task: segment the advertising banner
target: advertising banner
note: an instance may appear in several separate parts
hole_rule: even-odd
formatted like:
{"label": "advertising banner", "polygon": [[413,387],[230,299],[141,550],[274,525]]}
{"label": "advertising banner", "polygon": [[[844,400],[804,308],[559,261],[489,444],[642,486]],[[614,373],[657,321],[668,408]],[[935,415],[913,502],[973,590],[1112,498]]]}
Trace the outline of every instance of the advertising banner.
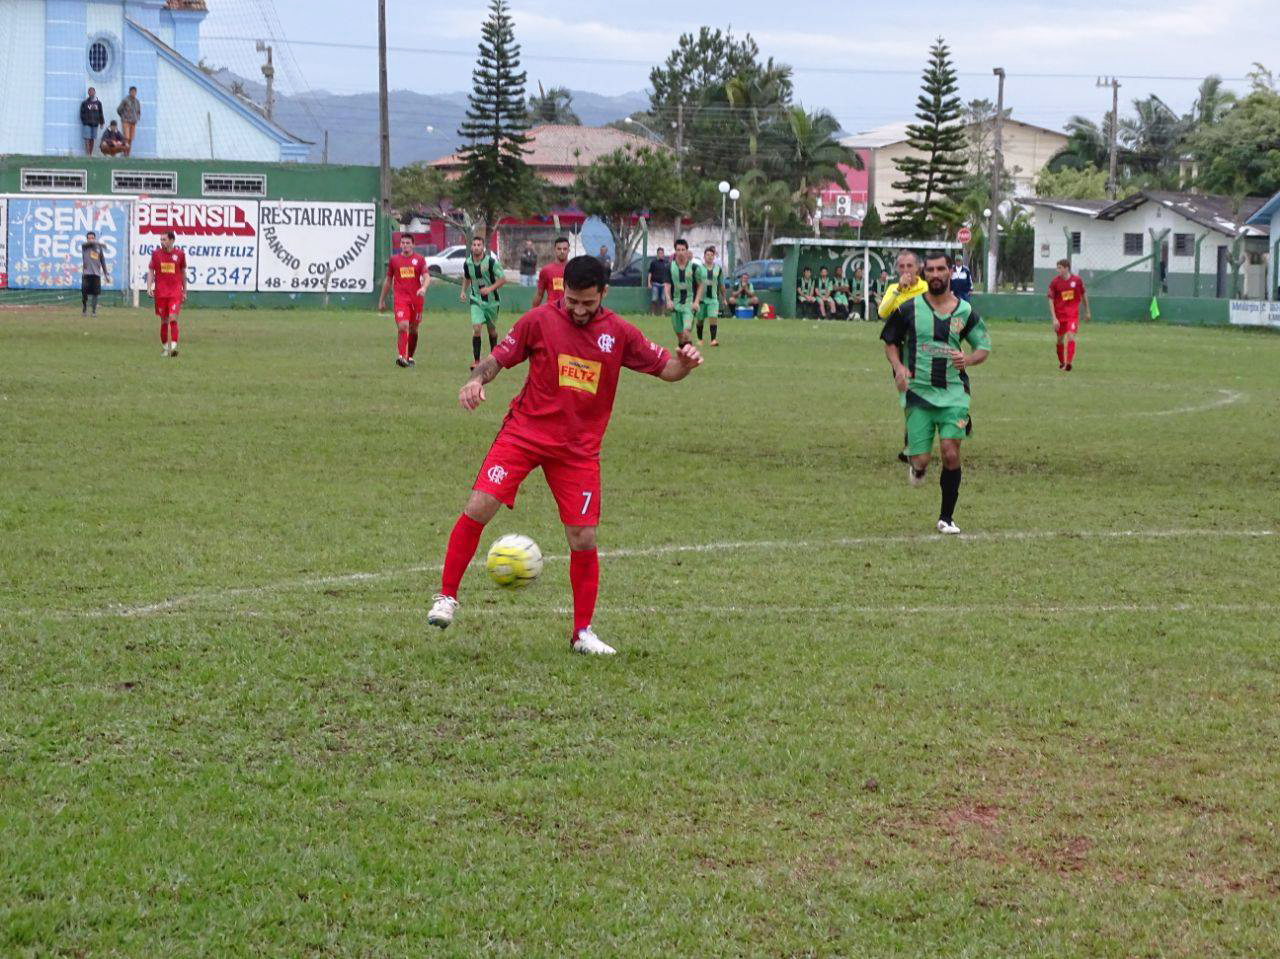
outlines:
{"label": "advertising banner", "polygon": [[1239,300],[1231,300],[1229,304],[1229,320],[1232,325],[1247,326],[1262,326],[1280,330],[1280,303],[1274,302]]}
{"label": "advertising banner", "polygon": [[262,201],[260,205],[259,284],[260,291],[301,292],[372,292],[374,288],[374,251],[376,209],[373,203],[285,201]]}
{"label": "advertising banner", "polygon": [[7,199],[0,197],[0,289],[7,288],[7,258],[6,254],[7,244],[7,227],[6,223]]}
{"label": "advertising banner", "polygon": [[123,265],[127,249],[129,222],[129,201],[84,197],[14,197],[7,200],[7,266],[2,270],[7,276],[7,287],[14,289],[79,289],[83,266],[82,247],[85,234],[93,230],[102,248],[109,279],[101,284],[103,289],[118,290],[123,288]]}
{"label": "advertising banner", "polygon": [[172,230],[176,234],[175,242],[185,253],[187,265],[187,289],[197,291],[252,292],[257,289],[259,201],[233,200],[195,200],[139,198],[134,203],[133,232],[131,243],[132,284],[134,289],[145,290],[147,270],[151,255],[166,232]]}

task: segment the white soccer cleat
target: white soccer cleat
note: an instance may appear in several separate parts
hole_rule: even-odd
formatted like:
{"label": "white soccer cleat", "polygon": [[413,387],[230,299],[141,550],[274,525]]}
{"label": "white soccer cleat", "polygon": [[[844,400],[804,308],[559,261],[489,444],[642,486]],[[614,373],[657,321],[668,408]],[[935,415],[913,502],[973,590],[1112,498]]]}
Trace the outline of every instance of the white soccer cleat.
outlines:
{"label": "white soccer cleat", "polygon": [[178,344],[175,342],[171,342],[168,346],[168,355],[175,358],[178,354]]}
{"label": "white soccer cleat", "polygon": [[167,343],[162,346],[162,356],[168,357],[170,354],[170,348]]}
{"label": "white soccer cleat", "polygon": [[939,519],[936,525],[937,532],[945,534],[960,534],[960,529],[951,520],[943,519]]}
{"label": "white soccer cleat", "polygon": [[447,628],[452,622],[459,605],[457,599],[437,593],[433,598],[433,604],[428,614],[427,620],[428,624],[443,629]]}
{"label": "white soccer cleat", "polygon": [[918,487],[923,484],[925,477],[925,473],[917,471],[914,466],[908,463],[908,471],[907,480],[910,487]]}
{"label": "white soccer cleat", "polygon": [[589,626],[578,631],[571,648],[576,653],[594,655],[614,655],[616,650],[599,639]]}

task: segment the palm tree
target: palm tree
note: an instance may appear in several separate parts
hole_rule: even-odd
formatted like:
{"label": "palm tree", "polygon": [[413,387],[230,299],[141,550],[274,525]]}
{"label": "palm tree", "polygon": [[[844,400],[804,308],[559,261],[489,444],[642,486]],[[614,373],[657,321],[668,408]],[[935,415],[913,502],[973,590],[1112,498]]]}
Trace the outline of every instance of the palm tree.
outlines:
{"label": "palm tree", "polygon": [[742,259],[762,258],[768,256],[778,224],[787,221],[793,205],[791,186],[785,180],[772,179],[763,170],[755,169],[744,174],[740,182],[741,196],[739,207],[739,228],[745,239],[745,255]]}
{"label": "palm tree", "polygon": [[1158,96],[1152,94],[1145,98],[1133,101],[1135,116],[1123,118],[1119,125],[1119,139],[1128,149],[1134,162],[1140,169],[1154,174],[1163,179],[1176,174],[1183,141],[1190,131],[1188,119],[1178,115]]}
{"label": "palm tree", "polygon": [[1201,83],[1191,112],[1187,118],[1193,127],[1211,126],[1220,121],[1228,110],[1236,104],[1237,98],[1233,92],[1224,88],[1222,78],[1217,74],[1207,76]]}
{"label": "palm tree", "polygon": [[834,117],[824,110],[809,114],[802,106],[792,106],[783,111],[779,121],[766,127],[761,137],[770,168],[791,186],[792,209],[796,215],[803,218],[813,216],[816,203],[816,192],[822,185],[841,179],[840,165],[857,169],[862,169],[861,161],[853,150],[842,145],[837,138],[840,128]]}
{"label": "palm tree", "polygon": [[571,125],[581,125],[581,120],[572,108],[572,93],[565,87],[553,87],[545,91],[540,81],[538,87],[538,95],[529,97],[528,117],[532,123]]}
{"label": "palm tree", "polygon": [[761,132],[767,124],[775,120],[790,101],[792,86],[790,65],[775,64],[771,57],[763,67],[737,73],[724,86],[724,97],[731,109],[741,112],[740,116],[747,135],[748,151],[743,166],[749,170],[759,166],[759,140]]}
{"label": "palm tree", "polygon": [[1064,126],[1069,141],[1049,162],[1048,167],[1055,172],[1065,168],[1077,169],[1088,166],[1106,168],[1108,164],[1109,146],[1110,114],[1107,114],[1102,127],[1082,115],[1073,115]]}

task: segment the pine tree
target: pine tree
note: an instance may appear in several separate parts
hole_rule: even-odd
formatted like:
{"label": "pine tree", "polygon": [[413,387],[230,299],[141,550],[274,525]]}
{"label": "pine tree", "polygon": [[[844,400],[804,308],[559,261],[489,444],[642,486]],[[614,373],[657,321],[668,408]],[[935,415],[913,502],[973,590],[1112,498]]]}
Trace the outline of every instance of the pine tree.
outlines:
{"label": "pine tree", "polygon": [[529,141],[525,96],[526,73],[520,70],[520,47],[515,41],[511,17],[505,0],[491,0],[489,16],[484,24],[467,112],[458,133],[466,143],[458,153],[466,167],[458,183],[459,200],[482,221],[487,235],[502,214],[526,206],[536,186],[534,175],[523,159],[524,147]]}
{"label": "pine tree", "polygon": [[906,195],[892,204],[887,229],[892,235],[924,238],[941,234],[962,215],[958,207],[965,171],[966,141],[955,70],[950,61],[949,50],[941,37],[931,46],[929,62],[923,74],[922,92],[917,101],[917,123],[907,126],[908,143],[914,153],[894,161],[903,178],[892,186]]}

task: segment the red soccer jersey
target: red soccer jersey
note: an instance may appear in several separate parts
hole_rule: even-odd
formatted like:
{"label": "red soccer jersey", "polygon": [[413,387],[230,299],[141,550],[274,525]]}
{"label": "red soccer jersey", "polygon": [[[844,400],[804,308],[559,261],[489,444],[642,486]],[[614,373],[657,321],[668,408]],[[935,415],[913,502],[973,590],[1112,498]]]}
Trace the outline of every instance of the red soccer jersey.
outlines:
{"label": "red soccer jersey", "polygon": [[1078,319],[1080,302],[1085,293],[1085,288],[1083,282],[1079,276],[1072,274],[1065,279],[1060,276],[1055,276],[1051,281],[1048,288],[1048,293],[1053,299],[1054,311],[1059,320],[1069,321]]}
{"label": "red soccer jersey", "polygon": [[176,247],[166,253],[161,247],[153,251],[149,265],[149,270],[153,271],[155,278],[154,288],[156,298],[175,298],[181,295],[186,267],[185,255],[182,250]]}
{"label": "red soccer jersey", "polygon": [[652,375],[660,373],[671,356],[666,349],[647,340],[637,328],[603,307],[585,326],[577,326],[559,304],[546,304],[522,316],[491,354],[502,367],[509,368],[528,358],[529,368],[524,386],[512,400],[502,431],[556,456],[567,458],[597,458],[613,405],[621,367]]}
{"label": "red soccer jersey", "polygon": [[417,301],[423,275],[426,271],[424,258],[416,253],[407,255],[396,253],[389,258],[386,275],[393,280],[394,299],[397,305]]}
{"label": "red soccer jersey", "polygon": [[563,279],[565,264],[557,261],[553,261],[542,268],[538,277],[538,290],[546,294],[544,301],[558,304],[563,300],[564,283]]}

